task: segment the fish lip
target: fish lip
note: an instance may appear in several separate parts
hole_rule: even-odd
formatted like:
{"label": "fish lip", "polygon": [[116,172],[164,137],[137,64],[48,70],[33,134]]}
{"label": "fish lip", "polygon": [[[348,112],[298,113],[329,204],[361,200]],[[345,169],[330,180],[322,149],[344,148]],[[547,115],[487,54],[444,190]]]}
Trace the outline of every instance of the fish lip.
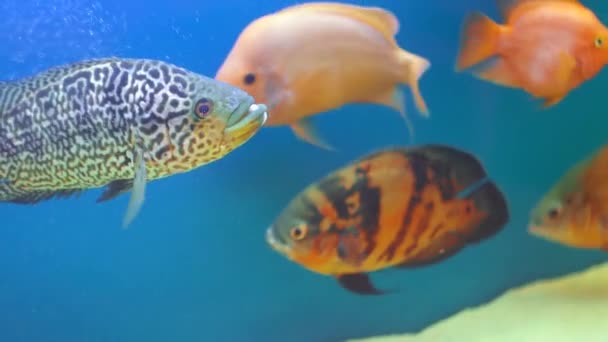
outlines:
{"label": "fish lip", "polygon": [[536,236],[543,236],[543,228],[540,226],[532,224],[529,224],[527,229],[529,234]]}
{"label": "fish lip", "polygon": [[[243,144],[255,135],[263,126],[268,118],[267,107],[263,104],[259,104],[248,102],[243,103],[229,116],[224,129],[221,147],[227,150],[231,150]],[[252,97],[250,101],[254,101]]]}
{"label": "fish lip", "polygon": [[277,252],[287,255],[289,254],[289,248],[278,238],[277,237],[275,233],[274,225],[270,225],[266,230],[265,234],[266,242]]}
{"label": "fish lip", "polygon": [[242,129],[248,125],[255,124],[256,128],[262,127],[265,124],[268,117],[267,108],[266,104],[260,104],[254,103],[254,98],[250,97],[245,101],[243,101],[230,115],[226,123],[226,131],[229,133]]}
{"label": "fish lip", "polygon": [[532,233],[536,231],[537,231],[538,227],[536,225],[532,225],[530,223],[527,227],[528,232]]}

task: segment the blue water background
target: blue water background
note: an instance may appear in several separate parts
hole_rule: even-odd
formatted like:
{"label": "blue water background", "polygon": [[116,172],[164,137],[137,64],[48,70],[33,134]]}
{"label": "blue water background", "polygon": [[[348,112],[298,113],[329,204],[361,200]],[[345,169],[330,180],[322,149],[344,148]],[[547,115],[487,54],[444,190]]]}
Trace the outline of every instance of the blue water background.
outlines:
{"label": "blue water background", "polygon": [[[264,341],[316,342],[393,333],[414,332],[465,307],[481,304],[513,286],[578,270],[606,259],[602,252],[571,249],[529,236],[526,231],[528,212],[544,191],[569,167],[606,141],[608,122],[605,105],[608,70],[569,95],[559,106],[545,112],[523,92],[501,88],[453,71],[460,27],[466,12],[479,9],[497,19],[495,2],[484,0],[374,1],[351,1],[391,9],[402,21],[397,40],[403,48],[429,58],[433,65],[421,80],[421,89],[431,110],[431,119],[419,118],[407,91],[408,110],[416,128],[416,143],[445,143],[475,152],[507,196],[512,214],[511,222],[499,235],[440,264],[417,270],[390,270],[372,275],[380,288],[398,288],[400,293],[383,297],[361,297],[340,289],[333,279],[309,272],[271,251],[264,241],[264,231],[283,207],[302,188],[331,171],[367,153],[386,146],[408,143],[407,129],[396,111],[372,105],[350,105],[314,119],[323,134],[339,151],[328,152],[298,141],[286,127],[267,128],[226,158],[189,173],[149,183],[143,210],[129,230],[119,228],[129,196],[103,204],[95,204],[99,190],[89,192],[76,199],[51,201],[35,206],[0,205],[0,341],[29,341]],[[0,0],[0,78],[9,80],[30,75],[52,66],[87,58],[113,56],[162,59],[213,77],[242,28],[252,19],[294,3],[289,1],[204,0],[142,1]],[[603,20],[608,21],[608,5],[585,1]]]}

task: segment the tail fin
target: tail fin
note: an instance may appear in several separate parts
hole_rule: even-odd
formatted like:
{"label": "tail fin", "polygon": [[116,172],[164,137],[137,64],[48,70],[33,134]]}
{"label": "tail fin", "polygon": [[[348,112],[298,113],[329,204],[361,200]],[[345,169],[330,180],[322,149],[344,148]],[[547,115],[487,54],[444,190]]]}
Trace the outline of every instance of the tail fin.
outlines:
{"label": "tail fin", "polygon": [[480,186],[466,197],[473,201],[477,210],[484,212],[488,215],[471,231],[466,240],[470,243],[476,243],[491,237],[499,232],[509,220],[509,212],[507,203],[504,195],[492,181],[487,180]]}
{"label": "tail fin", "polygon": [[437,165],[438,175],[441,179],[438,183],[443,198],[449,209],[446,213],[445,220],[438,224],[433,228],[437,234],[426,247],[397,267],[404,268],[421,267],[440,262],[454,256],[467,245],[471,243],[476,243],[490,237],[500,231],[509,219],[509,214],[505,198],[493,182],[489,180],[485,170],[477,158],[471,154],[452,147],[440,145],[428,145],[408,150],[408,154],[418,154],[423,156],[432,164]]}
{"label": "tail fin", "polygon": [[451,192],[455,199],[468,199],[475,204],[475,210],[486,214],[485,218],[467,233],[465,238],[466,242],[478,242],[495,234],[505,225],[509,218],[508,206],[504,196],[493,182],[489,179],[486,171],[479,160],[472,154],[449,146],[439,145],[427,145],[410,151],[422,154],[433,162],[447,167],[445,176],[451,184],[451,189],[444,189],[446,195]]}
{"label": "tail fin", "polygon": [[457,57],[456,71],[460,71],[471,67],[488,59],[496,54],[498,42],[501,34],[501,26],[488,17],[478,12],[475,12],[468,15],[464,22],[460,39],[460,50]]}
{"label": "tail fin", "polygon": [[419,87],[419,81],[423,74],[429,69],[431,65],[430,61],[423,57],[411,53],[404,50],[399,50],[399,57],[402,63],[401,64],[405,66],[404,82],[410,86],[415,102],[417,108],[425,117],[429,116],[428,108],[421,94]]}

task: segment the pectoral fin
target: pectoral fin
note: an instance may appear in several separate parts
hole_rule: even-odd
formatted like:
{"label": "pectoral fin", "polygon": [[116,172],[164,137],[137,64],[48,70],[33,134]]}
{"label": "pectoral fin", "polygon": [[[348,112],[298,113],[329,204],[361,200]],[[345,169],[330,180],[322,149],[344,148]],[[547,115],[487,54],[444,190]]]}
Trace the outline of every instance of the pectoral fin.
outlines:
{"label": "pectoral fin", "polygon": [[354,273],[352,274],[345,274],[337,276],[338,283],[344,288],[352,292],[362,295],[378,295],[386,293],[379,290],[374,287],[370,280],[368,275],[363,273]]}
{"label": "pectoral fin", "polygon": [[399,86],[395,86],[395,87],[383,93],[376,94],[372,97],[365,101],[368,102],[388,107],[399,112],[405,123],[407,127],[409,136],[410,138],[410,142],[413,142],[414,136],[414,132],[413,125],[411,121],[407,115],[405,107],[405,96],[403,90]]}
{"label": "pectoral fin", "polygon": [[566,95],[559,95],[561,96],[557,96],[544,98],[543,105],[542,104],[543,109],[546,109],[555,105],[562,101],[565,96]]}
{"label": "pectoral fin", "polygon": [[564,85],[570,80],[572,73],[576,67],[577,63],[575,58],[570,54],[565,52],[561,52],[559,58],[558,81],[560,85]]}
{"label": "pectoral fin", "polygon": [[133,186],[133,179],[121,179],[112,182],[107,185],[104,191],[101,195],[97,200],[98,203],[108,201],[113,199],[124,193],[125,193],[131,190]]}
{"label": "pectoral fin", "polygon": [[366,256],[363,253],[364,246],[362,246],[362,240],[359,235],[358,231],[355,229],[345,229],[339,236],[337,248],[337,253],[340,259],[344,262],[356,267],[360,266],[365,259]]}
{"label": "pectoral fin", "polygon": [[133,186],[129,203],[123,222],[123,228],[126,228],[138,214],[144,202],[147,173],[145,162],[142,149],[136,148],[134,153],[135,155],[135,176],[133,182]]}
{"label": "pectoral fin", "polygon": [[309,118],[299,120],[298,122],[292,124],[291,127],[296,136],[305,141],[309,143],[324,149],[331,150],[335,150],[332,146],[324,141],[318,134],[316,128]]}
{"label": "pectoral fin", "polygon": [[577,63],[575,58],[571,55],[565,52],[561,52],[559,56],[559,65],[556,76],[556,83],[555,85],[558,91],[558,95],[553,96],[544,98],[543,108],[548,108],[557,104],[566,96],[569,90],[569,84],[573,73],[576,67]]}
{"label": "pectoral fin", "polygon": [[513,73],[511,69],[503,58],[499,57],[492,57],[487,60],[475,66],[471,69],[473,74],[478,78],[502,86],[512,88],[521,88],[520,83]]}
{"label": "pectoral fin", "polygon": [[268,109],[269,115],[273,115],[272,113],[277,106],[289,106],[289,104],[293,99],[293,93],[289,89],[285,79],[279,74],[273,71],[267,71],[263,74],[265,74],[266,80],[264,88],[264,93],[266,100],[266,104]]}

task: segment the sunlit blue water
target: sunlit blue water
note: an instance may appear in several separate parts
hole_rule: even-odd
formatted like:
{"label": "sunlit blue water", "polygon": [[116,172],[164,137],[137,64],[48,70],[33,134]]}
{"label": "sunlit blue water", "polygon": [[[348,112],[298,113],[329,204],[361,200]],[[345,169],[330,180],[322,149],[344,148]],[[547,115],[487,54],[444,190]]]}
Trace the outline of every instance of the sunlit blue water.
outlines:
{"label": "sunlit blue water", "polygon": [[[128,231],[119,228],[129,196],[102,205],[94,202],[100,191],[91,191],[77,199],[52,201],[35,206],[0,205],[0,341],[185,341],[277,341],[312,342],[416,331],[467,306],[479,304],[509,288],[536,279],[568,273],[606,259],[601,252],[574,250],[528,236],[525,225],[530,207],[564,170],[606,141],[608,120],[604,103],[608,70],[572,93],[560,106],[544,112],[524,93],[497,87],[453,72],[460,25],[465,14],[476,8],[497,18],[494,1],[478,0],[452,1],[369,1],[350,3],[381,6],[396,12],[402,23],[397,39],[403,48],[429,58],[433,65],[421,80],[421,90],[431,110],[431,120],[418,117],[408,92],[408,108],[416,129],[416,143],[442,142],[475,152],[507,195],[513,219],[501,234],[442,263],[419,270],[390,270],[372,275],[380,288],[399,288],[399,294],[373,298],[354,295],[339,288],[332,279],[309,272],[270,251],[264,240],[264,231],[290,198],[312,181],[366,153],[385,146],[408,143],[407,129],[397,113],[374,105],[351,105],[317,118],[321,131],[339,152],[331,153],[298,141],[287,128],[268,128],[224,159],[192,172],[148,184],[143,211]],[[213,77],[241,29],[251,20],[295,2],[285,1],[206,0],[138,1],[0,0],[0,78],[8,80],[26,76],[54,65],[92,57],[118,56],[162,59]],[[608,5],[585,1],[604,21],[608,21]]]}

